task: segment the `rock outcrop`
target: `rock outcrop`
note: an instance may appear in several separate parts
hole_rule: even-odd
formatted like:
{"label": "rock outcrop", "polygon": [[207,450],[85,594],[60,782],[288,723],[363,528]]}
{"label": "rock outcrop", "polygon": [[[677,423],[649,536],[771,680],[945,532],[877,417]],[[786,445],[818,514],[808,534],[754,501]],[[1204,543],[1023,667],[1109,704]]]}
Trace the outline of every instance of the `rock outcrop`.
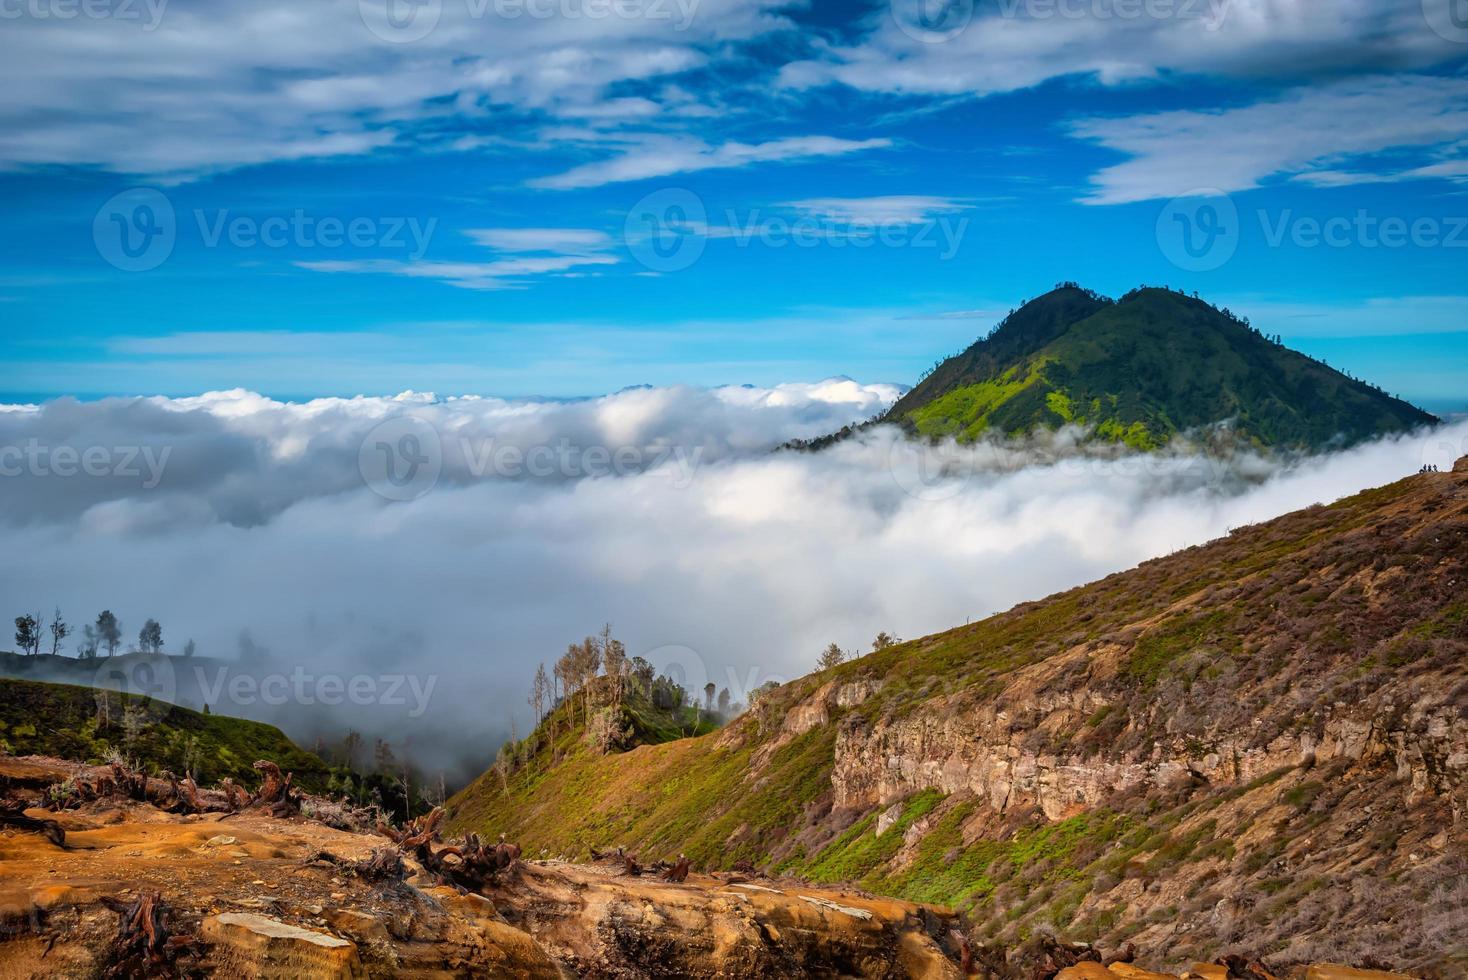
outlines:
{"label": "rock outcrop", "polygon": [[[411,858],[404,858],[408,879],[369,880],[351,870],[383,845],[382,837],[332,829],[304,816],[277,818],[264,809],[234,814],[173,815],[141,800],[99,800],[57,813],[33,807],[26,812],[58,821],[66,830],[66,848],[37,832],[0,832],[0,978],[102,975],[114,961],[118,926],[114,906],[142,893],[160,896],[173,932],[196,938],[202,951],[186,968],[212,975],[252,978],[328,978],[470,976],[565,980],[575,976],[634,977],[911,977],[958,980],[957,954],[943,947],[944,937],[961,925],[951,911],[839,890],[689,874],[683,882],[620,877],[612,869],[555,862],[517,862],[483,895],[442,886]],[[67,779],[78,768],[58,760],[0,758],[0,783],[26,784],[38,804],[47,785]]]}

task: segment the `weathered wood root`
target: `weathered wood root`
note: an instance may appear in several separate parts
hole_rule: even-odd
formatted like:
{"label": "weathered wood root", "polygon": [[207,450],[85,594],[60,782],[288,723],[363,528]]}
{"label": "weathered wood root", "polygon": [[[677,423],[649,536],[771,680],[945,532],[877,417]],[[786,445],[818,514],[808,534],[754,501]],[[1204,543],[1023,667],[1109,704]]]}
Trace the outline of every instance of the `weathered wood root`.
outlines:
{"label": "weathered wood root", "polygon": [[660,876],[663,880],[675,883],[680,883],[686,881],[692,862],[684,855],[680,855],[678,861],[671,867],[663,871]]}
{"label": "weathered wood root", "polygon": [[325,862],[340,868],[370,882],[402,881],[408,873],[403,863],[401,852],[393,848],[375,848],[368,858],[355,861],[349,860],[321,849],[303,863]]}
{"label": "weathered wood root", "polygon": [[261,760],[252,765],[254,769],[262,773],[264,780],[261,787],[251,800],[249,806],[264,806],[272,817],[282,818],[300,813],[301,795],[292,789],[293,773],[283,773],[278,765],[268,760]]}
{"label": "weathered wood root", "polygon": [[172,978],[184,975],[178,960],[184,956],[198,957],[202,951],[201,941],[191,935],[170,935],[168,927],[168,909],[157,892],[144,892],[132,901],[106,896],[101,901],[120,916],[118,935],[103,973],[104,980],[127,978]]}
{"label": "weathered wood root", "polygon": [[435,850],[433,845],[440,842],[439,828],[445,815],[443,809],[435,807],[430,813],[411,820],[400,830],[379,823],[377,830],[394,841],[402,852],[411,856],[430,874],[444,884],[466,890],[479,891],[495,881],[499,874],[513,866],[521,854],[520,846],[503,841],[493,845],[484,845],[476,834],[466,834],[462,844],[444,846]]}

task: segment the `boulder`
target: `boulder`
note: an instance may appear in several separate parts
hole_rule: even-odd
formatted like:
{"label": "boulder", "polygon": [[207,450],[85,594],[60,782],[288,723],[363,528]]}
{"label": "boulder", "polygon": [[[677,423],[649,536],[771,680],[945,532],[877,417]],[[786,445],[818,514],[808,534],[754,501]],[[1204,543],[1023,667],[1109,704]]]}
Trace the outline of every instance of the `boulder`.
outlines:
{"label": "boulder", "polygon": [[251,913],[226,913],[204,919],[201,930],[204,938],[214,946],[212,953],[218,972],[224,975],[263,980],[305,977],[355,980],[366,976],[355,944],[339,937],[294,926],[276,919]]}
{"label": "boulder", "polygon": [[[1408,975],[1394,972],[1356,968],[1335,964],[1326,963],[1309,966],[1306,970],[1304,980],[1412,980]],[[1465,461],[1460,461],[1458,465],[1463,466]]]}

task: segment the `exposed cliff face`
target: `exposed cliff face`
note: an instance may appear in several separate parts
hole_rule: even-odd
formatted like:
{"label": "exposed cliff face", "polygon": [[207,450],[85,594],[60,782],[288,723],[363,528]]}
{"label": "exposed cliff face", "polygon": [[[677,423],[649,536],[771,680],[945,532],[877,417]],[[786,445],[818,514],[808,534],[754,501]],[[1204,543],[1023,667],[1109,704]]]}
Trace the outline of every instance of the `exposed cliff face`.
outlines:
{"label": "exposed cliff face", "polygon": [[[1159,740],[1149,752],[1136,747],[1111,759],[1088,752],[1041,752],[1028,747],[1036,730],[1055,732],[1079,729],[1095,712],[1109,707],[1082,691],[1069,698],[1040,697],[1025,704],[1021,717],[1040,720],[1017,725],[1015,715],[991,705],[964,705],[960,699],[927,705],[910,716],[870,725],[858,717],[849,718],[837,735],[831,781],[837,808],[884,807],[925,790],[969,795],[1000,814],[1012,806],[1036,806],[1052,821],[1100,804],[1117,791],[1167,787],[1199,778],[1211,785],[1239,785],[1283,769],[1342,761],[1392,771],[1406,802],[1440,796],[1460,805],[1453,795],[1468,770],[1468,718],[1439,690],[1402,703],[1378,696],[1365,703],[1326,705],[1320,729],[1283,733],[1260,745],[1253,731],[1215,731],[1206,749],[1190,746],[1185,739]],[[819,698],[797,706],[790,716],[808,720],[819,716],[826,705]],[[1006,690],[1006,699],[1019,700],[1018,693]]]}
{"label": "exposed cliff face", "polygon": [[563,745],[559,763],[536,754],[504,795],[472,787],[455,802],[461,826],[514,832],[557,853],[615,844],[715,861],[745,859],[821,882],[856,881],[875,892],[954,905],[974,916],[973,941],[1017,945],[1041,930],[1109,945],[1131,940],[1173,966],[1242,946],[1276,963],[1382,958],[1427,974],[1465,968],[1468,932],[1468,466],[1449,474],[1427,474],[1326,506],[1317,506],[990,619],[874,654],[784,686],[717,735],[600,758]]}

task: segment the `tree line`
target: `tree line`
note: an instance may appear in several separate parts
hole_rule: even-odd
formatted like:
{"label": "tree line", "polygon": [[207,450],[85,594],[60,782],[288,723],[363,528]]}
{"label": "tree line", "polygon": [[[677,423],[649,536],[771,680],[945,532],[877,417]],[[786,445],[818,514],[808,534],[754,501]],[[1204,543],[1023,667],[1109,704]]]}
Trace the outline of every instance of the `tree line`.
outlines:
{"label": "tree line", "polygon": [[[41,613],[21,615],[15,618],[15,642],[20,653],[31,656],[38,655],[49,634],[50,656],[60,656],[63,650],[63,641],[74,634],[73,626],[66,620],[58,606],[54,611],[49,624]],[[105,608],[94,620],[83,625],[76,652],[81,659],[96,659],[104,649],[107,657],[114,656],[123,639],[123,628],[117,616]],[[164,646],[162,627],[156,619],[148,618],[139,631],[135,646],[129,652],[161,654]],[[195,641],[189,638],[182,650],[182,656],[193,657],[196,651]]]}
{"label": "tree line", "polygon": [[[818,655],[816,662],[816,671],[822,671],[831,669],[849,660],[858,658],[864,654],[843,650],[838,643],[832,642]],[[873,641],[870,653],[879,653],[904,641],[885,631],[880,631]]]}

